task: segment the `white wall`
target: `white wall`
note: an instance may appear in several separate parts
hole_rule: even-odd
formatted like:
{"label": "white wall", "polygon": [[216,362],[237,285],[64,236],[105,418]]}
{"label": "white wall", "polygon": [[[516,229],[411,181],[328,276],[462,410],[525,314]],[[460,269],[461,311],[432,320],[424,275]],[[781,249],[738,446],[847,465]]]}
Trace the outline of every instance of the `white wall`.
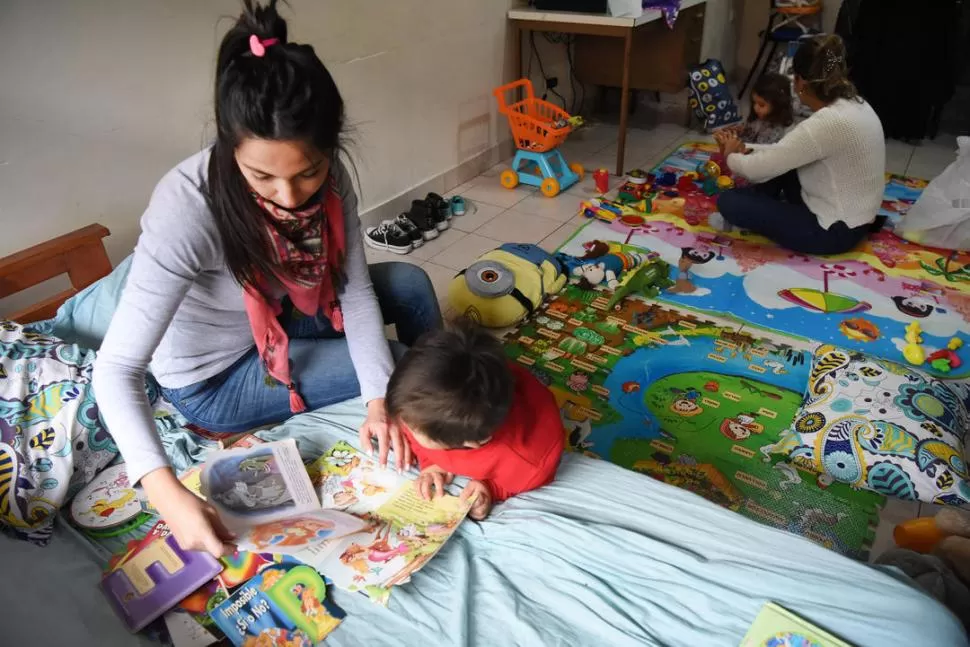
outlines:
{"label": "white wall", "polygon": [[[238,0],[0,0],[0,256],[96,221],[113,230],[107,244],[114,263],[130,252],[138,233],[138,221],[155,183],[170,167],[202,147],[212,132],[210,113],[215,51],[228,22],[219,18],[239,13]],[[364,209],[381,203],[433,177],[439,185],[450,178],[441,175],[508,138],[505,122],[496,120],[491,90],[511,76],[505,16],[510,0],[289,0],[291,39],[311,43],[330,67],[347,102],[350,120],[356,124]]]}

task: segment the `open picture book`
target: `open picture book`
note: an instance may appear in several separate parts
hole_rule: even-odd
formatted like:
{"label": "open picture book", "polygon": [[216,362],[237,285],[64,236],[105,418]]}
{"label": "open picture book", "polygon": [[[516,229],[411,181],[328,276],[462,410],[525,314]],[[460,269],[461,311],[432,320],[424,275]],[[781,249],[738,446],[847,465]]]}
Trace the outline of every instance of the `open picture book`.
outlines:
{"label": "open picture book", "polygon": [[311,547],[320,546],[330,540],[362,530],[367,524],[359,518],[332,508],[323,509],[293,439],[241,448],[211,452],[201,472],[201,493],[216,509],[227,528],[236,535],[239,549],[260,553],[280,553],[298,556]]}
{"label": "open picture book", "polygon": [[391,586],[405,583],[433,557],[453,534],[469,510],[470,503],[448,493],[426,501],[417,493],[412,480],[378,464],[342,440],[309,467],[323,507],[347,512],[366,523],[362,530],[331,541],[315,557],[301,556],[301,560],[314,566],[338,587],[367,594],[375,601],[386,604]]}
{"label": "open picture book", "polygon": [[390,587],[405,582],[438,552],[466,515],[471,505],[450,494],[427,500],[420,498],[411,479],[381,466],[341,440],[306,469],[293,439],[250,447],[213,452],[201,472],[201,494],[215,506],[227,527],[237,535],[239,548],[253,552],[286,554],[322,573],[333,585],[349,591],[365,593],[374,600],[386,604]]}

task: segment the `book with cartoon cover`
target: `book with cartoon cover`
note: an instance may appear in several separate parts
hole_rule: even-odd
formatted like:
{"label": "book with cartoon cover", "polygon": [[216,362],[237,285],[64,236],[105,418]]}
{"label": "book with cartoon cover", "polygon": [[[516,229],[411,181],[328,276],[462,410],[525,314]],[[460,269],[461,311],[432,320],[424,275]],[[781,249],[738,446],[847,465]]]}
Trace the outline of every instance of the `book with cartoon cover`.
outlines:
{"label": "book with cartoon cover", "polygon": [[201,471],[201,493],[217,510],[226,527],[236,535],[238,548],[258,553],[279,553],[296,554],[305,549],[361,530],[365,524],[358,518],[334,509],[321,509],[318,497],[293,439],[242,448],[211,452]]}
{"label": "book with cartoon cover", "polygon": [[764,605],[740,645],[740,647],[851,647],[851,645],[771,601]]}
{"label": "book with cartoon cover", "polygon": [[342,440],[335,445],[312,465],[311,469],[323,507],[337,509],[359,517],[366,525],[362,530],[293,555],[323,573],[339,588],[366,593],[375,601],[386,604],[391,586],[404,583],[439,551],[467,514],[470,504],[450,494],[427,501],[418,495],[411,480],[379,465]]}
{"label": "book with cartoon cover", "polygon": [[208,613],[213,621],[236,647],[257,647],[263,645],[286,645],[292,647],[310,647],[317,644],[338,626],[346,614],[326,598],[327,588],[324,579],[311,567],[300,564],[286,563],[267,567],[240,587],[226,599]]}

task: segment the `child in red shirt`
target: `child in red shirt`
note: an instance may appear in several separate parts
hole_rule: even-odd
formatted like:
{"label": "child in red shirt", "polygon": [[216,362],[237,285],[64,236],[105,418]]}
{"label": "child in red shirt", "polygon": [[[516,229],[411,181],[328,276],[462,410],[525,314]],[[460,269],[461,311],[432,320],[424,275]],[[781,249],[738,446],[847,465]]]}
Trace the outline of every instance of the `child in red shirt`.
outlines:
{"label": "child in red shirt", "polygon": [[420,338],[398,363],[388,385],[385,404],[389,419],[405,432],[422,471],[415,485],[424,498],[430,498],[433,490],[439,494],[456,474],[472,479],[461,495],[463,499],[475,498],[469,514],[474,520],[487,517],[493,503],[545,485],[553,480],[563,450],[565,434],[556,402],[550,391],[525,369],[507,360],[498,341],[489,334],[466,323],[447,331],[434,331]]}

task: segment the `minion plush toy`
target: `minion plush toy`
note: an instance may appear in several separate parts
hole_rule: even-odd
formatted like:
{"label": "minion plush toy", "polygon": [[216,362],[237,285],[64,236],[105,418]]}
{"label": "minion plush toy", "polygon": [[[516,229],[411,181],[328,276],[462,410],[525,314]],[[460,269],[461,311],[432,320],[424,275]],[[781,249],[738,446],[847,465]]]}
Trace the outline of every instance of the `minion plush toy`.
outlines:
{"label": "minion plush toy", "polygon": [[508,243],[481,256],[477,261],[461,272],[453,279],[449,287],[449,300],[453,308],[459,313],[486,327],[499,328],[511,326],[522,320],[540,306],[545,298],[560,291],[568,279],[568,270],[561,261],[534,244]]}

